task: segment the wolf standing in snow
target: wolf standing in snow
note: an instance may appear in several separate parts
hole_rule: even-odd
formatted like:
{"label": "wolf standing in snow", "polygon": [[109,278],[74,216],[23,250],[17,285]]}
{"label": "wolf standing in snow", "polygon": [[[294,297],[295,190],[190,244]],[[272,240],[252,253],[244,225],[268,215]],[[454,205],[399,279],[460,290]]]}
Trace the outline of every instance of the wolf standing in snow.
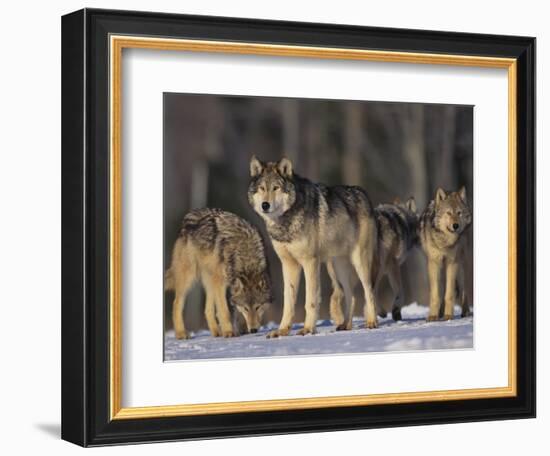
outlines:
{"label": "wolf standing in snow", "polygon": [[[228,337],[238,335],[235,319],[237,310],[244,319],[249,332],[254,333],[258,330],[263,312],[271,302],[271,285],[263,241],[257,229],[236,215],[217,209],[200,209],[191,211],[184,217],[179,236],[174,245],[171,266],[166,273],[165,288],[175,290],[172,315],[176,338],[181,339],[189,337],[184,325],[183,312],[186,295],[196,280],[200,279],[206,291],[205,315],[210,332],[213,337],[221,335]],[[229,294],[229,306],[227,300]]]}
{"label": "wolf standing in snow", "polygon": [[440,315],[441,297],[441,286],[445,271],[444,302],[443,319],[450,320],[453,316],[453,307],[457,293],[460,300],[463,317],[469,315],[469,308],[464,284],[465,278],[465,260],[467,248],[465,232],[472,223],[472,215],[467,203],[466,188],[462,187],[458,192],[447,192],[439,187],[436,192],[435,199],[431,201],[421,217],[419,231],[420,241],[428,262],[428,272],[430,287],[430,308],[428,321],[437,321]]}
{"label": "wolf standing in snow", "polygon": [[387,275],[391,287],[394,295],[394,300],[392,304],[392,316],[395,321],[401,320],[401,308],[403,296],[403,291],[401,275],[401,267],[410,252],[418,243],[418,219],[416,203],[412,196],[404,204],[397,200],[392,204],[381,204],[374,209],[379,225],[379,233],[382,247],[385,251],[385,263],[382,267],[376,284],[377,288],[383,275]]}
{"label": "wolf standing in snow", "polygon": [[250,163],[251,178],[248,191],[248,199],[253,208],[264,220],[274,248],[282,263],[284,287],[284,299],[283,314],[279,329],[270,333],[271,337],[288,335],[293,321],[301,270],[304,270],[306,286],[305,317],[304,327],[298,334],[315,333],[320,303],[320,267],[323,262],[332,261],[336,274],[344,289],[346,306],[343,325],[338,329],[346,329],[345,324],[349,317],[351,290],[349,283],[348,265],[352,265],[362,284],[366,300],[364,312],[366,325],[370,329],[377,326],[376,305],[373,289],[374,269],[378,259],[378,244],[377,227],[373,207],[365,191],[359,187],[345,186],[329,186],[314,183],[294,173],[291,161],[285,157],[277,162],[263,163],[254,156]]}
{"label": "wolf standing in snow", "polygon": [[[401,320],[401,309],[403,297],[403,291],[401,273],[401,267],[410,252],[418,243],[418,215],[415,201],[413,196],[403,203],[396,199],[393,204],[380,204],[373,210],[378,224],[378,231],[380,247],[383,251],[379,258],[383,263],[377,268],[378,272],[375,283],[375,293],[378,297],[378,289],[383,277],[387,276],[394,295],[392,306],[392,318],[396,321]],[[344,297],[344,293],[332,267],[331,263],[327,263],[327,267],[333,290],[331,297],[331,318],[336,321],[341,321],[343,317],[341,310],[341,303]],[[353,310],[356,300],[354,295],[352,299],[351,311],[347,323],[347,329],[351,329],[352,324]],[[378,314],[385,318],[386,312],[378,299]],[[353,273],[351,285],[353,290],[357,284],[357,278]]]}

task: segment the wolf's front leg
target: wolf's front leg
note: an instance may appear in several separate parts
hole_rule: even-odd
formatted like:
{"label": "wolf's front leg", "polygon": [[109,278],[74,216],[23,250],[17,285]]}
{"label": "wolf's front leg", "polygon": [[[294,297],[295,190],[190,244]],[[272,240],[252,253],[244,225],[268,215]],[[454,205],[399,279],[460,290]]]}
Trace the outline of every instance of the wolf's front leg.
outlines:
{"label": "wolf's front leg", "polygon": [[220,334],[220,330],[217,322],[216,315],[215,303],[214,294],[211,292],[207,292],[206,295],[205,312],[205,316],[207,323],[208,327],[212,337],[218,337]]}
{"label": "wolf's front leg", "polygon": [[333,260],[328,260],[326,264],[328,274],[331,281],[332,291],[330,299],[330,317],[337,328],[339,328],[345,323],[345,317],[342,310],[342,306],[345,298],[344,292],[338,280],[336,272],[334,267]]}
{"label": "wolf's front leg", "polygon": [[430,286],[430,303],[429,314],[427,320],[428,322],[435,321],[439,320],[439,310],[441,303],[440,293],[441,271],[441,261],[429,259],[428,262],[429,288]]}
{"label": "wolf's front leg", "polygon": [[365,303],[364,315],[365,321],[365,326],[369,329],[377,328],[378,327],[376,307],[376,298],[374,294],[372,284],[367,281],[364,283]]}
{"label": "wolf's front leg", "polygon": [[376,297],[375,297],[372,277],[373,273],[372,269],[373,265],[373,255],[361,248],[359,248],[353,252],[351,260],[363,287],[365,299],[364,311],[365,327],[372,329],[378,326],[377,320],[376,303]]}
{"label": "wolf's front leg", "polygon": [[219,326],[221,327],[221,335],[224,337],[233,337],[238,335],[235,330],[226,295],[226,287],[225,280],[221,277],[212,277],[210,285],[215,295],[215,301],[217,318],[219,322]]}
{"label": "wolf's front leg", "polygon": [[453,310],[455,301],[458,270],[458,263],[454,262],[448,262],[446,270],[446,278],[445,297],[444,320],[451,320],[453,317]]}
{"label": "wolf's front leg", "polygon": [[[339,298],[340,315],[342,316],[340,323],[333,317],[332,298],[331,299],[331,317],[334,321],[337,331],[344,330],[348,330],[352,329],[352,322],[355,305],[355,299],[353,291],[357,281],[356,274],[350,261],[347,258],[341,257],[332,260],[334,270],[343,298]],[[342,308],[342,302],[343,304],[343,311]]]}
{"label": "wolf's front leg", "polygon": [[295,310],[295,304],[300,280],[301,266],[289,255],[283,255],[279,254],[282,264],[283,273],[284,291],[283,316],[278,330],[272,331],[266,336],[270,338],[289,335],[290,330],[293,322]]}
{"label": "wolf's front leg", "polygon": [[458,270],[457,279],[457,292],[458,290],[457,296],[459,300],[462,309],[461,316],[463,318],[471,315],[470,308],[468,302],[468,297],[466,292],[465,283],[465,272],[464,265],[460,265]]}
{"label": "wolf's front leg", "polygon": [[402,319],[401,312],[401,308],[403,297],[403,290],[401,274],[400,266],[395,259],[390,262],[388,269],[388,276],[390,283],[394,296],[392,307],[392,317],[394,321],[398,321]]}
{"label": "wolf's front leg", "polygon": [[306,286],[305,301],[305,318],[304,327],[298,333],[299,335],[312,334],[316,333],[316,324],[318,316],[320,297],[320,261],[316,258],[303,262],[304,273]]}
{"label": "wolf's front leg", "polygon": [[172,316],[175,335],[176,339],[187,339],[191,336],[187,332],[185,326],[183,318],[183,312],[185,301],[185,295],[181,293],[176,293],[173,303],[173,307]]}
{"label": "wolf's front leg", "polygon": [[194,278],[189,274],[181,274],[178,278],[176,285],[175,296],[173,303],[172,317],[175,334],[176,339],[188,339],[190,336],[185,327],[183,315],[186,296],[193,284]]}

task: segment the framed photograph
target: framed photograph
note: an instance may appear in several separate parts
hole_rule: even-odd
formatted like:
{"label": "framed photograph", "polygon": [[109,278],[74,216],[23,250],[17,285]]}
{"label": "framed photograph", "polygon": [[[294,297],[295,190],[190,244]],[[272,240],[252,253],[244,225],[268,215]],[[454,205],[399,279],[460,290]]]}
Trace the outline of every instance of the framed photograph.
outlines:
{"label": "framed photograph", "polygon": [[535,38],[85,9],[62,18],[62,265],[62,438],[82,446],[535,417]]}

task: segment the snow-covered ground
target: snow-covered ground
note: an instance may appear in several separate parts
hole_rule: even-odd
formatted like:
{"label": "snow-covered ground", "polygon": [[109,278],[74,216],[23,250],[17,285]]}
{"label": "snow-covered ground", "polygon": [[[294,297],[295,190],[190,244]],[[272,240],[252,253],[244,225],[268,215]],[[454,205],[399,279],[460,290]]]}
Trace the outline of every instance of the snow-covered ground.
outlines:
{"label": "snow-covered ground", "polygon": [[302,355],[356,353],[398,351],[455,349],[473,348],[473,317],[460,318],[460,307],[455,307],[455,320],[427,323],[426,319],[428,308],[414,303],[402,308],[402,321],[394,322],[389,314],[387,318],[379,319],[379,328],[365,331],[363,318],[354,318],[352,331],[336,331],[330,320],[319,320],[317,326],[318,333],[314,335],[300,336],[293,335],[303,326],[299,324],[293,325],[291,336],[267,340],[266,334],[278,325],[273,322],[263,327],[258,333],[232,338],[212,338],[206,329],[193,333],[192,338],[187,340],[176,340],[172,330],[165,334],[165,361],[181,360],[239,358]]}

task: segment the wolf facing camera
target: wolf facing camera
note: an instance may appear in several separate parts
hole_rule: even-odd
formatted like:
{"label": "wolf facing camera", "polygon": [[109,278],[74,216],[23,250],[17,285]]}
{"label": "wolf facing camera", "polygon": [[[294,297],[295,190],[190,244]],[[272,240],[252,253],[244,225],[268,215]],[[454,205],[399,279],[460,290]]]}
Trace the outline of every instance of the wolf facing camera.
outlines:
{"label": "wolf facing camera", "polygon": [[281,261],[284,285],[283,304],[283,315],[278,330],[272,331],[267,337],[285,336],[289,334],[295,312],[295,306],[302,268],[305,276],[305,326],[297,333],[302,335],[315,333],[320,303],[320,269],[322,263],[331,262],[345,293],[345,306],[343,318],[338,329],[347,329],[346,322],[350,319],[351,293],[348,270],[350,266],[357,273],[366,297],[364,311],[366,328],[377,328],[376,303],[373,284],[378,260],[378,237],[374,209],[366,193],[362,188],[353,186],[330,186],[312,182],[294,173],[292,162],[286,158],[273,162],[264,163],[253,156],[250,162],[250,181],[248,191],[248,199],[251,205],[264,221],[274,249]]}
{"label": "wolf facing camera", "polygon": [[[421,216],[419,231],[420,241],[428,263],[428,274],[430,289],[430,306],[428,321],[436,321],[442,316],[444,320],[452,320],[455,298],[458,297],[462,310],[462,317],[468,316],[470,312],[465,287],[465,263],[467,252],[467,239],[465,233],[472,223],[472,215],[467,202],[466,188],[462,187],[458,192],[447,192],[441,188],[437,189],[435,196]],[[442,287],[444,291],[444,309],[440,312]]]}
{"label": "wolf facing camera", "polygon": [[191,211],[184,217],[179,235],[173,249],[171,265],[165,275],[165,289],[175,291],[172,316],[176,338],[183,339],[190,338],[184,324],[183,313],[186,296],[195,281],[200,280],[205,290],[206,297],[205,308],[205,317],[212,336],[232,337],[238,335],[237,318],[240,313],[246,324],[247,332],[256,333],[260,326],[263,313],[272,302],[271,285],[264,243],[257,229],[241,218],[231,213],[217,209],[201,209]]}

